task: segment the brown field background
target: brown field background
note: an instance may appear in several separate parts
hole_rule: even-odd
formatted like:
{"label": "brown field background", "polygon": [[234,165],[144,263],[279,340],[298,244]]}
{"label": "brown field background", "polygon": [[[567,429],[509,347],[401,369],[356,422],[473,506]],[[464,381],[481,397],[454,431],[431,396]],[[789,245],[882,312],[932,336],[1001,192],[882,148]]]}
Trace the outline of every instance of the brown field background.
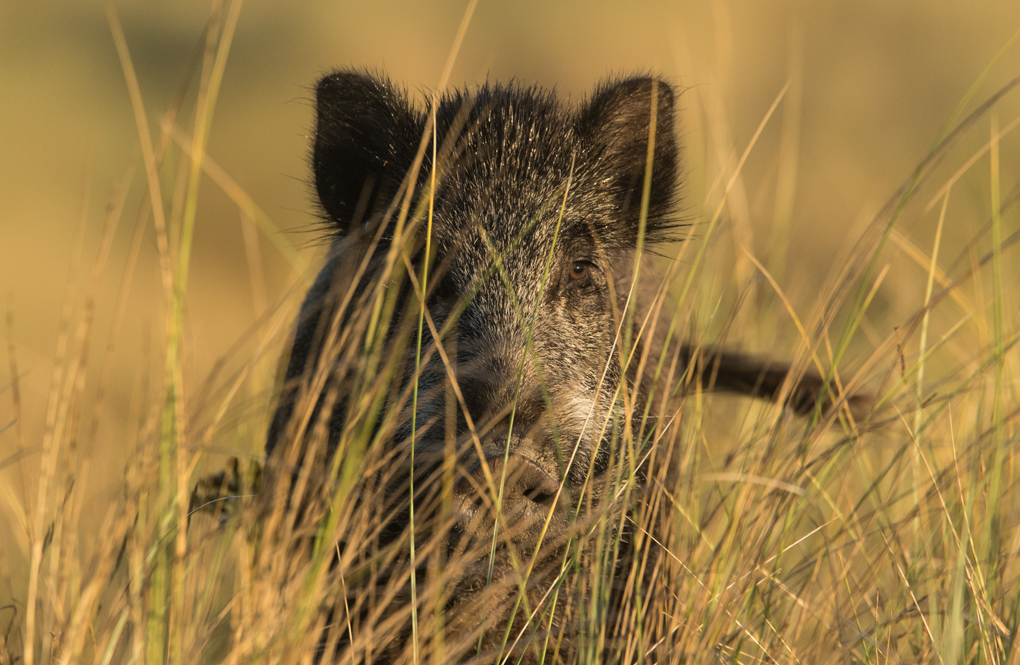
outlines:
{"label": "brown field background", "polygon": [[[689,214],[700,221],[710,213],[705,200],[719,172],[728,174],[787,80],[793,85],[752,152],[715,235],[707,288],[725,299],[747,264],[735,247],[743,246],[769,266],[800,315],[807,314],[825,277],[888,197],[919,162],[966,92],[1020,26],[1020,3],[1010,0],[974,2],[942,0],[612,2],[483,2],[474,14],[450,77],[452,86],[509,80],[554,87],[563,96],[578,100],[606,75],[658,71],[688,90],[681,96]],[[75,237],[85,219],[81,265],[74,274],[71,319],[77,326],[106,210],[118,183],[128,182],[126,204],[99,292],[87,381],[94,385],[106,353],[115,303],[144,191],[144,174],[130,102],[103,5],[91,2],[0,0],[0,297],[6,314],[0,378],[0,605],[24,600],[27,533],[19,507],[33,505],[51,378],[58,351],[68,273],[75,263]],[[280,244],[297,246],[304,261],[313,266],[323,248],[310,228],[315,220],[307,174],[312,85],[331,68],[353,66],[385,72],[417,96],[438,84],[465,8],[465,2],[294,3],[251,0],[243,9],[211,130],[207,154],[246,192],[279,229],[246,248],[243,216],[228,196],[208,177],[202,181],[191,276],[186,299],[185,380],[194,391],[226,355],[226,374],[239,368],[258,345],[253,325],[263,312],[297,305],[301,277],[276,250]],[[159,376],[164,319],[155,240],[150,219],[112,359],[109,394],[94,438],[82,440],[79,454],[89,467],[75,481],[87,483],[81,525],[85,542],[119,493],[148,376]],[[153,130],[188,73],[210,9],[206,1],[116,2]],[[255,389],[237,397],[223,437],[213,442],[202,468],[221,467],[226,454],[257,457],[263,444],[266,404],[284,334],[265,353]],[[926,272],[892,244],[882,259],[891,266],[860,336],[858,355],[870,348],[868,330],[881,339],[923,302]],[[947,265],[985,225],[991,210],[987,156],[953,190],[943,244]],[[787,321],[767,340],[737,329],[727,340],[753,350],[787,352],[797,340]],[[929,252],[939,207],[924,215],[923,207],[896,226],[902,236]],[[792,162],[796,177],[788,228],[777,238],[776,178]],[[981,84],[978,102],[1020,72],[1020,48],[1013,47]],[[950,155],[947,178],[989,139],[991,119],[985,118]],[[1011,133],[1000,145],[1004,194],[1020,177],[1020,142]],[[8,344],[15,349],[23,417],[14,421]],[[993,119],[1004,127],[1019,115],[1016,94],[998,107]],[[973,354],[977,333],[953,343],[961,360]],[[1007,321],[1015,325],[1018,293],[1014,286],[1004,302]],[[193,84],[178,123],[190,134]],[[1004,237],[1018,228],[1016,211],[1004,218]],[[931,333],[940,336],[956,319],[948,314]],[[1015,284],[1018,272],[1011,256],[1005,278]],[[13,464],[20,436],[26,456]]]}

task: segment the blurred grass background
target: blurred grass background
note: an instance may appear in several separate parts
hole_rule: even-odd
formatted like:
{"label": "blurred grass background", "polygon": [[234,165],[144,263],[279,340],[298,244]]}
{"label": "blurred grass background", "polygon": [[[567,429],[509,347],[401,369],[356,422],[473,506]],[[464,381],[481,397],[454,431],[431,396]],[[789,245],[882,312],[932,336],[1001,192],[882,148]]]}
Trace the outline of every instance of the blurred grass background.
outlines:
{"label": "blurred grass background", "polygon": [[[480,3],[453,68],[452,86],[515,78],[579,100],[600,79],[615,73],[656,70],[689,89],[681,98],[690,215],[700,218],[707,193],[720,173],[728,173],[784,84],[794,82],[778,114],[766,128],[748,161],[713,241],[742,245],[767,263],[778,246],[785,253],[777,279],[794,304],[807,310],[837,259],[921,159],[972,83],[1020,26],[1020,2],[851,1],[696,1],[690,2]],[[30,457],[0,469],[5,504],[0,521],[0,606],[15,595],[27,536],[10,499],[32,505],[35,469],[60,331],[65,284],[84,214],[83,266],[72,301],[79,308],[112,190],[130,174],[127,202],[98,299],[93,363],[102,357],[144,187],[144,174],[130,102],[102,3],[0,1],[0,296],[12,322],[4,327],[16,349],[23,415],[15,429],[9,389],[0,390],[0,466],[14,453],[16,429]],[[228,351],[237,362],[255,349],[251,329],[259,314],[283,300],[296,305],[301,278],[273,246],[292,243],[312,265],[319,253],[307,166],[312,86],[330,68],[356,66],[384,72],[416,94],[438,84],[466,3],[287,3],[252,0],[244,6],[210,133],[208,153],[277,225],[278,237],[261,237],[257,256],[245,245],[242,216],[230,198],[207,177],[201,187],[192,272],[185,307],[185,375],[194,387]],[[89,460],[83,530],[119,492],[140,402],[141,368],[155,363],[164,325],[155,238],[149,221],[114,361],[104,420],[81,455]],[[207,0],[172,3],[115,2],[154,127],[191,71],[210,9]],[[867,324],[882,338],[923,302],[926,271],[891,249],[887,261],[895,266],[879,291]],[[953,190],[943,242],[949,261],[986,225],[990,208],[987,157]],[[244,406],[265,404],[264,394],[239,398],[236,422],[216,451],[258,456],[263,444],[265,416]],[[777,176],[793,154],[796,168],[785,238],[775,238]],[[933,214],[904,217],[897,231],[929,252],[938,208]],[[1020,50],[1014,48],[982,84],[976,100],[986,97],[1020,70]],[[1004,191],[1020,178],[1019,144],[1011,134],[1000,147]],[[987,122],[955,149],[950,174],[989,138]],[[726,284],[740,265],[739,252],[721,249],[709,270]],[[273,381],[278,345],[264,360],[260,385],[268,390]],[[751,349],[771,350],[773,342],[737,333],[729,339]],[[997,111],[1003,127],[1017,117],[1018,100],[1009,98]],[[1009,322],[1016,313],[1016,290],[1004,302]],[[0,387],[9,386],[11,368],[0,363]],[[781,146],[788,117],[796,140]],[[1016,213],[1007,218],[1004,236],[1016,230]],[[193,108],[194,83],[183,109]],[[188,113],[177,122],[190,129]]]}

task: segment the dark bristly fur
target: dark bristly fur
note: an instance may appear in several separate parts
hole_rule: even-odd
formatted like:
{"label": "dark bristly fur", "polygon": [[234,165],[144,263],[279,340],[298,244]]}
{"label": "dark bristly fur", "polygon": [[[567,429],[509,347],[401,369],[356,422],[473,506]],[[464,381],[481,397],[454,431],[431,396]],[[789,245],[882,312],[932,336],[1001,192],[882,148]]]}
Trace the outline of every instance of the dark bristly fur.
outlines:
{"label": "dark bristly fur", "polygon": [[[636,250],[674,237],[681,157],[674,130],[676,110],[673,88],[660,78],[636,77],[606,82],[575,111],[546,90],[510,84],[453,92],[421,111],[386,79],[343,70],[323,78],[318,87],[313,166],[317,196],[333,236],[330,257],[302,305],[278,408],[265,443],[270,465],[286,488],[278,497],[303,492],[302,505],[311,505],[309,477],[329,478],[319,496],[327,497],[353,473],[362,486],[340,510],[373,523],[373,543],[340,528],[332,535],[344,560],[358,562],[373,573],[347,581],[328,605],[342,631],[324,639],[322,650],[356,661],[397,662],[407,658],[411,621],[408,550],[416,542],[418,611],[424,617],[443,612],[448,660],[492,659],[515,643],[513,661],[537,662],[544,648],[564,659],[579,649],[590,622],[577,611],[577,591],[597,582],[566,582],[562,570],[587,571],[586,557],[606,557],[580,541],[600,522],[619,526],[630,495],[640,489],[651,439],[639,426],[649,386],[626,356],[641,317],[627,313]],[[705,385],[767,399],[778,398],[790,369],[734,354],[675,346],[653,352],[675,355],[682,370],[696,366]],[[788,402],[799,413],[809,413],[820,399],[823,381],[806,376]],[[420,368],[416,375],[420,283],[430,213],[429,268]],[[550,588],[563,592],[553,618],[529,627],[528,614],[548,603]],[[604,649],[616,648],[615,590],[605,610]],[[627,560],[627,529],[609,526],[619,545],[602,574]],[[435,333],[442,335],[445,360],[436,347]],[[408,519],[412,505],[417,513],[413,533]],[[406,265],[414,268],[413,279],[401,276]]]}

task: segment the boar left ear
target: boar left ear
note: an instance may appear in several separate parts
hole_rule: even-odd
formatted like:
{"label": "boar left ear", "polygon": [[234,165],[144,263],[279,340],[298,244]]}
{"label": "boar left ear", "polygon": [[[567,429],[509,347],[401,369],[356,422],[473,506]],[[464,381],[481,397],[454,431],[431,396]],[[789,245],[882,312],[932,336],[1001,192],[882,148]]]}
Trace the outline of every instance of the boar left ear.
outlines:
{"label": "boar left ear", "polygon": [[576,126],[580,137],[593,152],[598,179],[612,188],[617,207],[616,212],[636,231],[642,212],[642,200],[648,161],[649,140],[655,141],[651,165],[651,184],[648,201],[646,232],[650,241],[664,239],[672,225],[669,220],[676,201],[680,163],[680,152],[675,135],[674,118],[674,93],[672,87],[662,79],[649,77],[634,77],[602,85],[580,110]]}
{"label": "boar left ear", "polygon": [[375,211],[388,207],[413,163],[424,126],[422,119],[415,111],[402,91],[385,79],[355,71],[339,71],[320,79],[316,94],[317,120],[312,160],[317,194],[324,213],[340,235],[346,234],[353,223],[363,221]]}

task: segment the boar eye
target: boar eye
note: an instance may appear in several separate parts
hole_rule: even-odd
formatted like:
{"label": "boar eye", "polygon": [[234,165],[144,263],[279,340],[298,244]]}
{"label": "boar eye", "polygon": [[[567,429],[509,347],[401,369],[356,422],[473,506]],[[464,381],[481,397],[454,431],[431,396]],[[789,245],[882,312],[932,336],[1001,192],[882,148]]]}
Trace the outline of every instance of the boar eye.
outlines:
{"label": "boar eye", "polygon": [[591,278],[592,265],[586,261],[575,261],[571,266],[568,275],[568,286],[580,286],[589,282]]}

